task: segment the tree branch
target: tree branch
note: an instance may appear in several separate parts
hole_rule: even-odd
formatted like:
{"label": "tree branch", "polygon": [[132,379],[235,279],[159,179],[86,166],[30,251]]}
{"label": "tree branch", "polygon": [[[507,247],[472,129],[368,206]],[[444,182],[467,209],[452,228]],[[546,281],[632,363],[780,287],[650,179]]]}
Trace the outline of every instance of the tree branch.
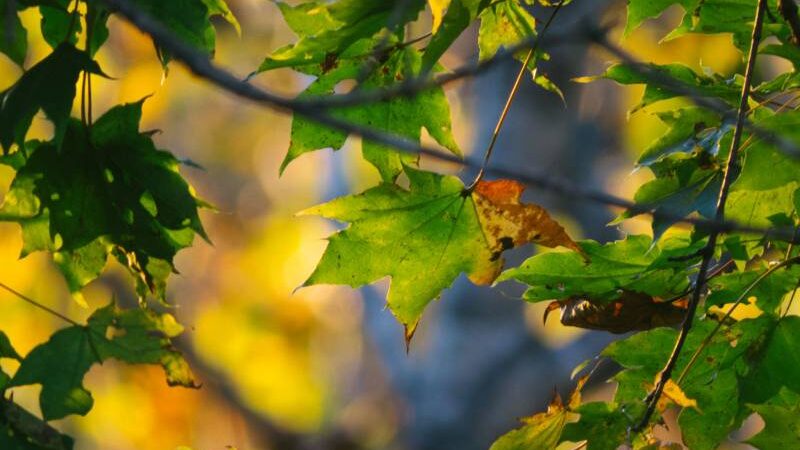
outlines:
{"label": "tree branch", "polygon": [[262,447],[284,450],[317,450],[340,449],[357,449],[362,448],[341,431],[336,430],[316,436],[292,432],[277,425],[263,416],[263,414],[251,408],[244,400],[225,374],[209,365],[205,360],[196,353],[193,345],[184,336],[173,340],[175,346],[189,363],[192,370],[200,374],[204,384],[220,395],[226,403],[245,419],[249,428],[256,434]]}
{"label": "tree branch", "polygon": [[[724,210],[730,186],[738,173],[738,154],[746,115],[749,109],[748,104],[754,68],[757,57],[763,23],[763,19],[767,6],[767,0],[758,0],[744,80],[732,142],[716,207],[715,220],[720,221],[724,220]],[[670,378],[692,326],[694,317],[704,288],[708,271],[716,246],[717,239],[720,234],[718,230],[712,230],[709,236],[690,301],[679,334],[672,352],[665,366],[659,374],[656,385],[646,398],[647,406],[644,414],[639,423],[633,428],[637,431],[641,431],[648,425],[653,413],[667,383]]]}
{"label": "tree branch", "polygon": [[[497,122],[484,155],[480,168],[473,182],[467,187],[467,191],[472,192],[485,175],[487,167],[508,113],[521,84],[522,79],[524,75],[528,70],[528,66],[537,51],[540,40],[538,39],[535,43],[529,50],[522,63]],[[544,25],[540,34],[539,38],[545,36],[556,16],[563,6],[564,0],[560,0]],[[538,66],[533,70],[533,78],[537,76]]]}
{"label": "tree branch", "polygon": [[[14,402],[10,399],[6,399],[0,396],[0,425],[6,425],[12,428],[18,435],[19,441],[24,442],[29,439],[36,448],[40,448],[48,450],[66,450],[72,447],[72,439],[64,435],[58,430],[54,428],[45,421],[37,417]],[[0,427],[1,432],[7,432]]]}
{"label": "tree branch", "polygon": [[[215,64],[204,54],[186,44],[146,13],[140,10],[128,0],[101,0],[138,28],[149,35],[159,47],[170,52],[175,60],[181,62],[194,74],[237,96],[280,111],[291,112],[322,124],[377,143],[392,147],[401,152],[428,156],[437,160],[475,169],[480,169],[480,163],[413,142],[403,138],[334,117],[313,103],[291,99],[263,90],[240,79]],[[733,222],[687,217],[667,212],[654,210],[651,206],[639,204],[602,191],[589,189],[566,180],[556,178],[544,172],[523,174],[512,170],[490,167],[485,171],[498,177],[514,179],[530,186],[575,198],[627,209],[634,214],[648,214],[654,217],[692,225],[706,231],[728,232],[735,231],[761,234],[778,240],[793,241],[794,229],[789,227],[763,228],[744,226]],[[536,40],[528,40],[497,55],[496,63],[506,55],[535,44]],[[599,40],[598,45],[613,47],[596,34],[601,32],[596,27],[590,35]],[[709,100],[699,95],[697,101]],[[562,35],[550,34],[553,40]],[[771,133],[763,131],[764,135],[774,137]],[[789,144],[799,156],[799,151]],[[690,88],[683,86],[683,92]],[[572,31],[573,39],[576,31]]]}

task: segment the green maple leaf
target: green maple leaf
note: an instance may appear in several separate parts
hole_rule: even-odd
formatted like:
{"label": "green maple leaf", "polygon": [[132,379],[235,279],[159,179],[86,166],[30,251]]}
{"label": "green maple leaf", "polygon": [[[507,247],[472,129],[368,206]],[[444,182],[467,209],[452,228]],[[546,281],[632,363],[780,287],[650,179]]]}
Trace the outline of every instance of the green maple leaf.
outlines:
{"label": "green maple leaf", "polygon": [[42,35],[46,42],[54,49],[65,42],[76,45],[81,31],[81,22],[78,16],[73,17],[75,13],[69,10],[71,0],[54,0],[48,4],[43,4],[39,5],[40,13],[42,18],[40,23]]}
{"label": "green maple leaf", "polygon": [[[625,31],[626,35],[638,27],[646,20],[658,16],[672,5],[680,5],[685,13],[682,21],[664,40],[670,40],[691,33],[703,33],[707,34],[726,33],[732,34],[734,44],[745,53],[748,48],[756,9],[755,4],[752,0],[630,0],[628,4],[628,18]],[[770,21],[765,24],[764,31],[765,36],[775,35],[781,37],[786,37],[788,33],[787,27],[782,22],[774,23]],[[770,11],[776,11],[776,0],[769,0]]]}
{"label": "green maple leaf", "polygon": [[503,266],[502,251],[533,241],[551,247],[562,245],[574,249],[578,248],[558,223],[551,219],[544,209],[536,205],[521,204],[519,200],[523,189],[519,183],[507,180],[481,181],[473,192],[468,192],[459,178],[421,171],[408,167],[405,171],[410,181],[408,190],[391,183],[384,183],[361,194],[340,198],[302,212],[351,223],[350,227],[330,236],[328,246],[319,264],[304,285],[323,284],[344,284],[356,287],[368,284],[388,276],[392,279],[387,299],[389,308],[407,330],[407,340],[411,336],[425,307],[456,279],[463,272],[477,284],[491,284]]}
{"label": "green maple leaf", "polygon": [[627,13],[627,20],[625,30],[625,35],[629,34],[637,28],[648,19],[657,17],[663,13],[669,7],[676,4],[682,5],[686,11],[698,2],[695,0],[632,0],[628,2]]}
{"label": "green maple leaf", "polygon": [[194,386],[190,370],[178,352],[172,347],[171,340],[184,330],[170,314],[158,314],[148,309],[119,310],[113,303],[94,312],[85,326],[74,326],[58,331],[46,342],[33,349],[21,362],[20,367],[11,381],[10,387],[41,383],[40,406],[44,420],[58,419],[73,414],[85,415],[94,404],[91,394],[83,385],[83,378],[92,365],[112,358],[132,364],[157,364],[162,365],[170,385]]}
{"label": "green maple leaf", "polygon": [[577,422],[569,423],[565,426],[562,437],[562,441],[578,442],[587,441],[586,450],[615,450],[626,441],[628,429],[633,425],[629,415],[631,412],[622,411],[619,406],[613,403],[601,402],[592,402],[581,405],[574,411],[581,415]]}
{"label": "green maple leaf", "polygon": [[578,242],[585,255],[574,252],[548,252],[533,256],[517,267],[505,271],[498,278],[498,282],[513,279],[529,286],[523,298],[530,301],[558,300],[576,296],[585,296],[597,301],[610,301],[618,297],[623,289],[658,296],[668,297],[682,290],[688,282],[687,275],[679,264],[670,263],[671,258],[688,255],[697,250],[699,243],[690,243],[686,237],[678,236],[666,240],[657,246],[653,245],[652,238],[644,235],[635,235],[619,241],[603,244],[588,240]]}
{"label": "green maple leaf", "polygon": [[[798,271],[796,267],[792,267],[773,273],[759,282],[748,292],[747,299],[755,297],[755,302],[759,309],[767,313],[774,313],[782,301],[784,295],[794,290],[797,285]],[[758,279],[768,267],[760,267],[756,262],[749,265],[750,270],[725,274],[714,278],[708,282],[712,292],[706,299],[705,303],[706,307],[719,306],[736,301],[740,294]]]}
{"label": "green maple leaf", "polygon": [[[430,69],[419,52],[408,46],[401,45],[402,31],[388,36],[378,35],[397,5],[393,2],[361,2],[350,0],[340,0],[332,3],[308,2],[293,6],[277,2],[288,25],[300,38],[297,42],[277,50],[268,56],[255,73],[286,67],[318,77],[299,97],[322,97],[334,95],[337,84],[347,79],[358,79],[362,90],[381,89],[409,78],[417,78]],[[363,126],[377,129],[418,142],[423,128],[439,143],[452,152],[459,154],[459,149],[452,136],[449,105],[442,89],[434,88],[420,93],[413,97],[398,97],[384,101],[356,106],[330,109],[329,113],[344,120]],[[280,169],[282,173],[290,162],[303,154],[324,148],[341,149],[347,138],[347,134],[318,124],[296,115],[292,123],[290,147]],[[414,155],[401,154],[389,147],[364,140],[362,147],[364,157],[378,169],[384,181],[394,181],[402,171],[403,165],[414,164],[417,159]],[[404,6],[400,24],[413,20],[426,3],[421,0],[415,0]],[[371,68],[370,73],[364,73],[364,68]],[[383,47],[376,58],[376,50]]]}
{"label": "green maple leaf", "polygon": [[581,391],[589,376],[584,376],[578,380],[577,384],[566,405],[557,393],[548,406],[547,411],[521,419],[524,425],[503,435],[492,444],[489,450],[548,450],[556,448],[561,440],[561,437],[569,415],[573,410],[579,407],[581,400]]}
{"label": "green maple leaf", "polygon": [[[278,49],[269,55],[261,64],[256,73],[283,67],[295,67],[324,64],[326,60],[337,57],[359,40],[371,38],[389,23],[389,19],[396,6],[396,1],[366,2],[358,0],[339,0],[331,3],[315,2],[306,2],[293,7],[282,2],[278,3],[284,18],[292,29],[300,38],[297,42]],[[403,5],[402,16],[396,28],[401,29],[404,24],[415,19],[425,4],[425,0],[412,0]]]}
{"label": "green maple leaf", "polygon": [[[13,359],[19,361],[22,359],[13,347],[10,341],[4,332],[0,330],[0,359],[5,358]],[[2,395],[11,379],[9,375],[7,374],[0,367],[0,395]]]}
{"label": "green maple leaf", "polygon": [[[675,63],[662,65],[654,64],[648,64],[649,69],[665,78],[679,82],[683,86],[690,87],[700,95],[707,97],[714,97],[724,100],[733,108],[737,105],[740,97],[741,87],[741,77],[735,77],[732,81],[720,75],[712,75],[698,74],[691,68],[682,64]],[[625,64],[613,64],[601,75],[576,78],[574,81],[583,83],[595,81],[599,79],[608,79],[624,85],[633,85],[642,84],[646,85],[641,102],[631,109],[630,114],[661,101],[683,96],[676,93],[671,89],[663,87],[663,81],[650,79],[652,75]]]}
{"label": "green maple leaf", "polygon": [[[640,186],[634,196],[634,202],[650,211],[669,214],[673,217],[684,217],[696,212],[705,217],[710,218],[715,214],[718,195],[722,180],[722,174],[718,167],[703,161],[709,157],[705,155],[695,158],[686,158],[683,154],[663,159],[649,166],[656,178]],[[677,221],[671,218],[656,216],[652,222],[654,238],[656,241]],[[625,210],[615,221],[616,222],[638,215]]]}
{"label": "green maple leaf", "polygon": [[[536,23],[535,19],[523,6],[519,0],[504,0],[496,2],[492,2],[480,12],[480,26],[478,34],[479,59],[483,61],[491,58],[501,49],[512,47],[537,35],[535,27]],[[538,85],[547,90],[555,93],[563,99],[563,94],[557,86],[545,76],[536,70],[538,60],[550,58],[547,54],[537,49],[537,54],[532,57],[528,63],[528,67]],[[528,51],[520,51],[514,57],[523,63]],[[466,9],[470,11],[475,9],[474,4]]]}
{"label": "green maple leaf", "polygon": [[20,356],[13,347],[9,339],[4,332],[0,331],[0,358],[9,358],[19,360],[22,358]]}
{"label": "green maple leaf", "polygon": [[85,71],[102,75],[100,68],[86,53],[69,44],[61,44],[51,54],[24,73],[22,77],[12,86],[0,93],[0,145],[7,154],[12,144],[16,143],[19,147],[23,146],[27,132],[36,113],[41,109],[55,126],[54,143],[58,148],[66,131],[73,100],[75,96],[75,86],[80,72]]}
{"label": "green maple leaf", "polygon": [[[731,188],[726,210],[726,219],[753,226],[772,226],[771,217],[781,214],[791,217],[795,209],[793,194],[800,186],[800,163],[784,154],[773,146],[761,140],[757,140],[742,151],[743,162],[741,172]],[[800,134],[797,130],[800,123],[800,113],[793,111],[776,114],[758,110],[761,114],[756,123],[765,129],[774,131],[795,142],[800,142]]]}
{"label": "green maple leaf", "polygon": [[731,126],[721,126],[719,115],[700,107],[685,107],[676,109],[655,113],[668,127],[667,131],[644,150],[636,161],[638,165],[649,166],[671,155],[683,153],[690,154],[698,150],[703,151],[711,155],[719,154],[721,138],[730,130]]}
{"label": "green maple leaf", "polygon": [[23,254],[43,250],[54,252],[54,259],[64,273],[71,291],[76,291],[98,276],[104,267],[108,255],[111,251],[133,272],[140,284],[140,295],[147,289],[163,299],[165,279],[172,270],[172,260],[178,250],[190,246],[196,233],[206,238],[197,210],[201,203],[178,171],[178,161],[169,153],[156,148],[149,134],[138,131],[142,101],[113,108],[95,122],[88,137],[83,125],[74,120],[69,122],[62,147],[59,151],[52,142],[32,146],[31,154],[17,173],[0,211],[0,219],[22,224],[24,243]]}
{"label": "green maple leaf", "polygon": [[434,68],[438,60],[480,13],[486,7],[487,2],[483,0],[454,0],[447,2],[439,2],[429,1],[434,17],[440,17],[434,20],[433,36],[424,51],[422,69],[426,72]]}
{"label": "green maple leaf", "polygon": [[[224,0],[134,0],[133,3],[143,11],[147,13],[186,43],[209,55],[214,55],[216,37],[216,32],[211,20],[212,16],[221,16],[239,30],[239,25]],[[171,59],[170,55],[157,47],[158,53],[162,63],[165,67]]]}
{"label": "green maple leaf", "polygon": [[331,236],[324,255],[305,285],[323,284],[345,284],[356,287],[371,283],[390,275],[392,281],[387,300],[392,313],[412,332],[425,307],[463,271],[479,278],[496,270],[492,254],[481,230],[476,210],[470,197],[462,195],[465,186],[457,178],[406,169],[412,186],[408,190],[386,183],[355,196],[344,197],[302,212],[352,223],[350,227]]}
{"label": "green maple leaf", "polygon": [[[742,375],[759,365],[758,350],[763,344],[764,338],[776,324],[774,318],[763,316],[756,319],[743,320],[719,331],[698,356],[696,363],[680,382],[680,387],[687,396],[696,401],[697,406],[683,408],[678,418],[684,441],[689,448],[705,450],[715,449],[728,434],[739,426],[748,413],[739,397],[745,388],[741,384]],[[625,369],[613,378],[619,383],[614,399],[618,404],[641,405],[641,399],[646,395],[648,386],[652,386],[656,376],[668,358],[677,333],[674,329],[659,328],[637,334],[627,339],[611,344],[602,354],[612,358]],[[703,341],[717,325],[714,320],[697,320],[689,335],[674,372],[676,378],[680,375]]]}
{"label": "green maple leaf", "polygon": [[[422,92],[413,97],[398,97],[379,102],[350,107],[335,108],[330,111],[335,116],[356,124],[390,133],[419,142],[422,128],[426,129],[436,141],[455,154],[461,154],[452,134],[449,104],[441,87]],[[344,144],[348,134],[315,123],[303,118],[295,117],[292,124],[291,140],[288,152],[281,167],[282,172],[291,161],[306,153],[325,148],[340,149]],[[399,80],[417,76],[421,70],[421,57],[418,51],[411,48],[405,48],[396,52],[363,83],[363,90],[378,89],[393,84]],[[361,144],[364,157],[378,169],[384,181],[394,181],[402,171],[404,164],[416,164],[417,156],[398,152],[389,147],[366,140]],[[362,60],[355,58],[339,60],[336,67],[322,74],[301,96],[333,95],[335,84],[343,80],[357,78]]]}
{"label": "green maple leaf", "polygon": [[757,353],[753,354],[753,360],[757,363],[742,381],[742,403],[763,403],[779,393],[781,388],[786,388],[800,393],[800,317],[794,316],[788,316],[779,320],[777,324],[764,336],[762,345]]}
{"label": "green maple leaf", "polygon": [[529,38],[536,36],[535,19],[517,0],[502,0],[492,4],[482,11],[480,18],[481,22],[478,37],[479,59],[484,60],[493,57],[500,49],[511,47]]}

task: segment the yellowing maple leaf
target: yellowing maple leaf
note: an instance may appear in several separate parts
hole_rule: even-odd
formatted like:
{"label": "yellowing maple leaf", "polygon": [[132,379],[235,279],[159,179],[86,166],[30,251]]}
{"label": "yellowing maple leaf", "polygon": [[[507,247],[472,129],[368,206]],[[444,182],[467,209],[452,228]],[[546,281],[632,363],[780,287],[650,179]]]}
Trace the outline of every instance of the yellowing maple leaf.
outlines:
{"label": "yellowing maple leaf", "polygon": [[385,183],[357,195],[343,197],[301,212],[352,223],[349,227],[330,237],[328,246],[319,264],[304,285],[327,284],[345,284],[356,287],[374,282],[386,276],[392,279],[387,299],[389,308],[406,328],[407,339],[411,337],[425,307],[463,272],[476,284],[488,284],[495,280],[503,266],[502,251],[531,241],[550,246],[578,247],[561,228],[540,206],[519,204],[522,186],[515,182],[501,181],[479,183],[474,192],[467,190],[459,179],[405,167],[410,183],[408,190],[393,184]]}

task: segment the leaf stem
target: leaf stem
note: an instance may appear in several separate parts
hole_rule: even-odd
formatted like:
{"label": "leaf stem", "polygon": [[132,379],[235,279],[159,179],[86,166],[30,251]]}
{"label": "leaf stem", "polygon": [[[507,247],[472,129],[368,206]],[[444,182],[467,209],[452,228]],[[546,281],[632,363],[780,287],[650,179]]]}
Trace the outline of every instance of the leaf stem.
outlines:
{"label": "leaf stem", "polygon": [[2,282],[0,282],[0,287],[13,295],[26,302],[68,323],[77,326],[82,326],[81,324],[74,320],[35,300],[19,292]]}
{"label": "leaf stem", "polygon": [[692,355],[689,361],[676,380],[676,383],[679,384],[683,381],[701,353],[710,343],[713,338],[723,325],[732,315],[736,308],[748,297],[749,293],[765,279],[780,269],[791,265],[800,262],[800,256],[796,256],[776,264],[763,273],[752,282],[742,291],[726,314],[720,319],[714,329],[705,337],[696,351]]}
{"label": "leaf stem", "polygon": [[356,81],[356,86],[360,86],[381,63],[381,57],[385,51],[390,49],[389,41],[402,21],[403,16],[405,15],[410,6],[410,0],[399,0],[392,9],[388,17],[386,25],[386,31],[372,51],[370,57],[368,57],[360,68]]}
{"label": "leaf stem", "polygon": [[[282,112],[291,112],[320,124],[391,147],[408,154],[428,156],[437,160],[477,169],[481,166],[476,162],[372,128],[359,125],[332,115],[328,112],[329,108],[379,101],[400,96],[409,96],[463,77],[480,73],[508,58],[515,53],[529,47],[542,38],[527,40],[481,63],[452,71],[432,80],[417,80],[410,84],[401,83],[387,89],[362,91],[355,93],[318,100],[291,99],[242,81],[238,76],[212,62],[206,55],[185,43],[148,14],[140,10],[129,0],[97,0],[111,7],[122,17],[148,35],[162,48],[170,52],[176,61],[182,62],[192,73],[231,94]],[[658,211],[646,206],[602,191],[596,190],[541,172],[523,172],[489,166],[485,171],[502,178],[511,178],[529,186],[596,203],[627,209],[637,214],[646,214],[693,225],[698,229],[726,232],[737,231],[753,233],[786,241],[792,240],[793,230],[783,227],[761,228]],[[587,39],[622,59],[643,76],[647,76],[664,88],[688,97],[696,104],[724,114],[729,111],[729,106],[702,96],[678,80],[650,71],[626,52],[603,37],[603,31],[595,27],[590,35],[576,30],[550,35],[546,42],[564,44]],[[755,135],[776,146],[791,157],[800,157],[800,149],[792,143],[748,122],[744,123]]]}
{"label": "leaf stem", "polygon": [[[529,50],[520,68],[510,91],[508,95],[503,109],[499,117],[484,155],[482,163],[477,175],[473,181],[465,190],[469,192],[472,192],[485,175],[487,166],[492,154],[508,113],[521,84],[521,80],[528,69],[528,65],[535,54],[541,40],[546,33],[553,21],[563,5],[565,0],[559,0],[553,11],[539,34],[539,39],[536,40]],[[532,72],[533,78],[537,76],[538,66]]]}
{"label": "leaf stem", "polygon": [[[738,173],[738,154],[746,115],[749,109],[748,105],[754,68],[760,42],[764,16],[767,5],[767,0],[759,0],[756,9],[747,63],[734,133],[716,207],[715,220],[724,220],[724,212],[730,186]],[[646,409],[642,418],[634,427],[634,431],[641,431],[648,425],[666,385],[671,376],[693,324],[693,320],[704,288],[710,263],[715,251],[717,239],[720,233],[718,230],[711,230],[693,292],[677,339],[672,352],[666,364],[658,376],[658,380],[654,388],[645,399]]]}

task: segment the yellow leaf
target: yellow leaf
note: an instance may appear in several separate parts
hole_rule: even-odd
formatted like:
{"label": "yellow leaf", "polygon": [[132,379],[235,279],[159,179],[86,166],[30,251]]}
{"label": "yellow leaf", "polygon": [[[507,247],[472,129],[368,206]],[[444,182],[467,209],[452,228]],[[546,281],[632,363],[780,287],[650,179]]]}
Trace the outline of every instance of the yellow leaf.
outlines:
{"label": "yellow leaf", "polygon": [[657,406],[660,411],[665,410],[670,401],[679,406],[685,408],[691,407],[692,408],[698,409],[696,400],[689,398],[683,391],[674,381],[670,379],[667,382],[664,388],[662,397],[660,398]]}
{"label": "yellow leaf", "polygon": [[572,240],[561,225],[550,217],[547,211],[539,205],[521,203],[520,198],[525,188],[521,183],[513,180],[480,181],[474,190],[473,197],[481,225],[494,258],[498,259],[503,251],[532,242],[551,248],[562,246],[583,253],[582,249]]}
{"label": "yellow leaf", "polygon": [[433,18],[432,33],[436,33],[442,22],[443,17],[451,1],[452,0],[428,0]]}

